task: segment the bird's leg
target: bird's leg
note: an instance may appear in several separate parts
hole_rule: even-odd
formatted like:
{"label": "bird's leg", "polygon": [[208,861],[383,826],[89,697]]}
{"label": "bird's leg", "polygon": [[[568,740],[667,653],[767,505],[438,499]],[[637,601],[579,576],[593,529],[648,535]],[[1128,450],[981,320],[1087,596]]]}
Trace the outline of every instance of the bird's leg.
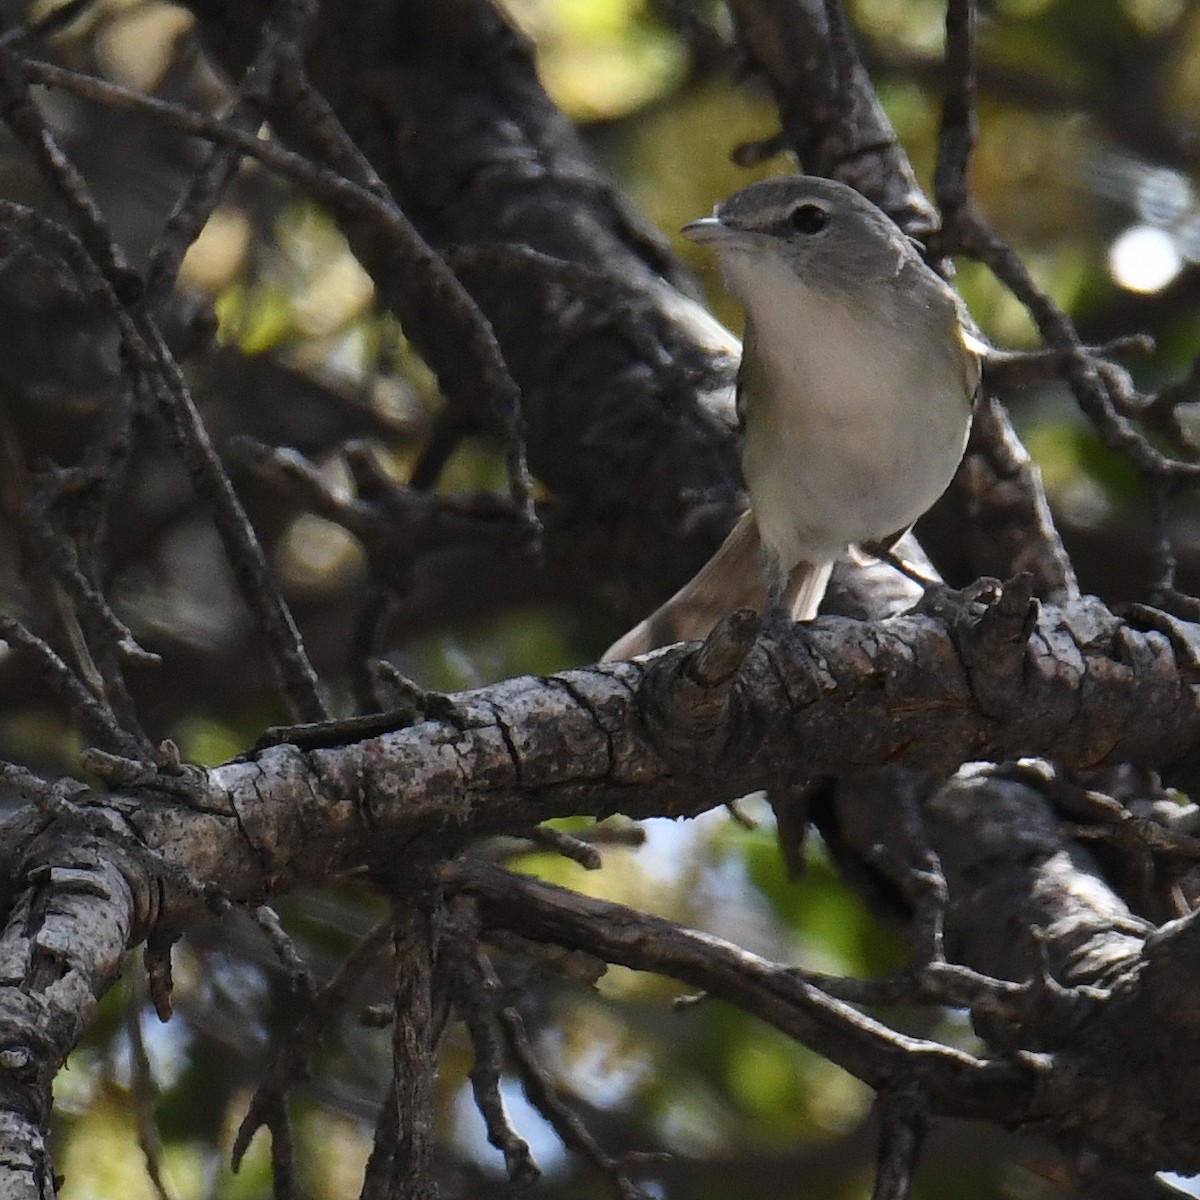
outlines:
{"label": "bird's leg", "polygon": [[763,550],[764,573],[768,602],[763,617],[762,632],[773,639],[777,639],[788,634],[793,626],[793,622],[788,594],[789,571],[785,570],[777,553],[765,546]]}
{"label": "bird's leg", "polygon": [[892,545],[887,542],[862,542],[859,548],[862,552],[888,565],[910,580],[926,590],[938,582],[923,575],[895,553]]}

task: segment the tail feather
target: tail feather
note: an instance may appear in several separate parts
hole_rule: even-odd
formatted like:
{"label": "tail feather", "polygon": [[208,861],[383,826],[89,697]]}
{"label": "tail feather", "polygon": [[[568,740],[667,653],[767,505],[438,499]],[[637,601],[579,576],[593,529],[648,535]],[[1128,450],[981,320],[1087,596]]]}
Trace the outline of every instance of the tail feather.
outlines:
{"label": "tail feather", "polygon": [[[721,546],[697,574],[654,612],[616,641],[602,656],[602,662],[625,660],[677,642],[705,637],[725,614],[744,607],[763,613],[769,602],[764,566],[764,552],[758,527],[751,510],[741,517]],[[799,562],[789,570],[780,600],[794,622],[815,618],[833,572],[834,561]]]}
{"label": "tail feather", "polygon": [[694,577],[650,615],[616,641],[604,654],[601,661],[624,660],[679,641],[705,637],[724,614],[739,608],[765,609],[767,599],[763,575],[762,548],[757,525],[751,512],[745,512],[716,552]]}
{"label": "tail feather", "polygon": [[807,621],[815,618],[828,586],[834,564],[833,560],[821,562],[802,561],[792,568],[789,574],[784,595],[784,604],[790,613],[793,621]]}

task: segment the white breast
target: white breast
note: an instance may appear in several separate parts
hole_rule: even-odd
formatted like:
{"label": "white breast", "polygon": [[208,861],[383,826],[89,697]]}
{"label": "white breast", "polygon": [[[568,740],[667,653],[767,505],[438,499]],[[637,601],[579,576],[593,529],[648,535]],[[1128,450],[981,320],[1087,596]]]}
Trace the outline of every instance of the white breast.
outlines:
{"label": "white breast", "polygon": [[947,298],[937,293],[927,306],[889,284],[863,306],[842,304],[807,287],[786,264],[730,255],[724,263],[729,280],[747,306],[747,338],[740,397],[746,428],[743,470],[765,543],[787,568],[801,560],[829,560],[843,552],[847,545],[881,539],[912,524],[945,490],[961,459],[969,425],[972,384],[967,354],[958,340],[956,314]]}

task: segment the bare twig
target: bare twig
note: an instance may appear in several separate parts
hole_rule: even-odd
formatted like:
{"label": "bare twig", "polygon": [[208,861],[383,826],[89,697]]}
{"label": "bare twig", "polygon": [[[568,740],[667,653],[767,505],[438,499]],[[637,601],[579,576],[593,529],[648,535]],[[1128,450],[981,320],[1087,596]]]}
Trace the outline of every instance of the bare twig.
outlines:
{"label": "bare twig", "polygon": [[880,1114],[880,1137],[877,1170],[871,1200],[907,1200],[911,1194],[914,1174],[928,1120],[927,1106],[918,1087],[901,1087],[881,1093],[877,1107]]}
{"label": "bare twig", "polygon": [[541,1174],[526,1141],[517,1134],[506,1112],[501,1092],[502,1057],[493,999],[498,984],[478,946],[478,930],[470,902],[459,896],[452,902],[449,913],[444,913],[445,933],[444,952],[453,965],[456,979],[455,1004],[468,1030],[474,1050],[474,1059],[470,1079],[476,1105],[484,1121],[489,1142],[503,1154],[508,1177],[516,1187],[530,1186]]}
{"label": "bare twig", "polygon": [[[1064,361],[1061,353],[1051,347],[1017,351],[989,347],[983,359],[983,375],[985,383],[1003,391],[1028,387],[1054,380],[1061,376]],[[1147,334],[1130,334],[1115,337],[1101,344],[1088,346],[1087,351],[1097,358],[1145,357],[1154,352],[1155,340]]]}
{"label": "bare twig", "polygon": [[0,760],[0,782],[34,805],[49,817],[63,817],[73,815],[76,810],[75,801],[89,790],[87,785],[77,780],[64,778],[51,782],[20,765]]}
{"label": "bare twig", "polygon": [[939,859],[924,830],[918,799],[911,778],[902,778],[897,785],[894,794],[901,808],[901,823],[907,842],[905,867],[900,873],[901,884],[914,908],[912,945],[912,957],[915,965],[940,964],[946,962],[943,941],[945,911],[949,899],[946,882]]}
{"label": "bare twig", "polygon": [[392,1079],[376,1127],[375,1143],[365,1171],[362,1200],[434,1200],[437,1194],[432,1178],[433,1130],[433,1084],[436,1073],[436,1046],[439,1034],[434,991],[434,969],[437,936],[430,914],[408,897],[393,903],[393,997],[396,1015],[393,1030],[393,1060]]}
{"label": "bare twig", "polygon": [[976,12],[974,0],[948,0],[945,20],[946,34],[945,52],[947,85],[944,96],[934,182],[935,198],[943,213],[959,211],[970,202],[970,180],[971,160],[978,131],[975,103],[976,76],[975,33]]}
{"label": "bare twig", "polygon": [[424,335],[421,315],[406,293],[394,296],[399,314],[454,403],[482,388],[487,399],[481,406],[474,397],[468,408],[493,412],[505,436],[506,460],[511,498],[533,531],[541,530],[534,505],[533,482],[527,459],[524,418],[519,389],[509,372],[487,320],[441,258],[432,253],[389,196],[381,180],[323,98],[312,87],[298,59],[292,59],[288,76],[292,102],[297,105],[303,130],[343,175],[386,202],[394,214],[393,226],[397,249],[415,272],[414,280],[425,293],[424,302],[434,305],[440,320],[458,327],[464,339],[461,348],[479,378],[468,381],[460,366],[448,360],[446,355],[434,352],[435,342]]}
{"label": "bare twig", "polygon": [[171,955],[172,943],[170,938],[151,935],[145,944],[143,958],[146,975],[148,994],[159,1020],[165,1023],[171,1019],[173,1008],[173,972]]}
{"label": "bare twig", "polygon": [[530,841],[574,861],[588,870],[594,870],[601,867],[603,861],[596,847],[561,831],[542,824],[530,830],[527,836]]}
{"label": "bare twig", "polygon": [[132,1097],[139,1142],[146,1161],[147,1175],[160,1200],[173,1200],[163,1177],[163,1145],[154,1112],[158,1091],[142,1031],[141,1017],[146,998],[137,974],[127,991],[123,1008],[123,1024],[130,1048],[131,1072],[130,1089]]}
{"label": "bare twig", "polygon": [[0,46],[36,41],[48,38],[63,30],[95,4],[95,0],[68,0],[66,2],[28,23],[19,24],[4,32],[0,39]]}
{"label": "bare twig", "polygon": [[123,728],[110,707],[103,699],[97,698],[49,645],[20,622],[0,612],[0,635],[14,647],[34,655],[48,684],[67,706],[88,736],[120,755],[138,761],[145,749],[136,736]]}
{"label": "bare twig", "polygon": [[30,536],[36,541],[42,562],[69,594],[74,604],[86,613],[89,620],[103,630],[115,651],[128,659],[150,664],[159,664],[162,657],[141,647],[129,628],[113,611],[104,595],[84,574],[72,559],[61,537],[56,532],[44,512],[42,503],[34,502],[24,506],[22,513]]}
{"label": "bare twig", "polygon": [[797,975],[830,996],[851,1004],[877,1007],[903,1005],[932,1004],[961,1008],[1012,1022],[1018,1021],[1028,1010],[1029,984],[995,979],[961,965],[945,962],[929,962],[905,969],[885,978],[868,980],[827,975],[819,972],[796,971]]}
{"label": "bare twig", "polygon": [[351,993],[381,951],[391,932],[390,921],[380,921],[358,944],[343,962],[333,977],[315,993],[292,1032],[282,1040],[263,1080],[256,1091],[234,1141],[231,1157],[236,1171],[258,1127],[266,1125],[275,1130],[277,1119],[285,1109],[287,1091],[307,1074],[309,1058],[324,1035],[334,1014],[349,998]]}
{"label": "bare twig", "polygon": [[[488,321],[442,259],[429,247],[387,193],[323,100],[293,64],[289,79],[294,98],[321,117],[313,131],[346,174],[339,174],[244,131],[128,89],[40,62],[26,65],[31,78],[46,84],[64,87],[108,105],[145,112],[190,135],[203,137],[254,158],[297,179],[339,212],[347,212],[386,230],[389,245],[405,267],[396,273],[421,294],[399,293],[392,298],[406,330],[426,356],[451,401],[471,412],[494,414],[506,436],[511,496],[533,530],[540,528],[533,507],[532,483],[525,457],[524,432],[519,390],[507,369]],[[450,321],[458,331],[456,360],[432,351],[433,341],[422,336],[423,322],[434,311],[444,326]]]}
{"label": "bare twig", "polygon": [[561,944],[580,948],[614,963],[663,973],[737,1004],[811,1047],[872,1086],[883,1089],[903,1079],[921,1078],[934,1111],[962,1114],[988,1112],[993,1119],[1006,1109],[1014,1116],[1027,1104],[1031,1080],[1014,1064],[983,1060],[939,1044],[901,1035],[840,1002],[798,977],[795,972],[713,938],[622,906],[575,895],[541,882],[515,876],[487,864],[460,860],[444,869],[447,882],[479,899],[485,927],[499,925]]}
{"label": "bare twig", "polygon": [[317,720],[326,714],[316,675],[308,661],[300,635],[246,515],[215,452],[178,367],[154,323],[134,300],[141,292],[141,282],[114,243],[80,176],[64,157],[47,127],[0,51],[0,89],[12,97],[6,112],[11,125],[34,154],[83,228],[82,244],[64,228],[21,206],[0,201],[0,218],[29,229],[56,246],[88,292],[117,323],[123,342],[165,416],[198,493],[208,502],[245,602],[258,619],[274,652],[271,657],[290,705],[298,715]]}
{"label": "bare twig", "polygon": [[255,922],[263,932],[280,962],[287,972],[292,989],[303,1001],[315,999],[316,986],[312,973],[302,958],[294,942],[284,929],[277,912],[268,905],[261,905],[253,911],[252,915]]}
{"label": "bare twig", "polygon": [[[193,244],[240,165],[241,156],[233,147],[213,147],[205,162],[175,206],[151,255],[146,274],[146,301],[149,308],[158,309],[166,302],[188,248]],[[257,53],[245,71],[233,107],[223,120],[249,134],[257,132],[278,85],[278,69],[281,59],[298,53],[319,7],[310,0],[279,0],[264,23]]]}
{"label": "bare twig", "polygon": [[[519,1071],[523,1090],[528,1100],[549,1123],[565,1146],[589,1162],[608,1179],[620,1200],[648,1200],[648,1194],[629,1177],[628,1166],[660,1159],[661,1155],[635,1152],[618,1158],[611,1156],[602,1148],[561,1095],[546,1069],[539,1063],[528,1038],[523,1017],[518,1009],[512,1006],[504,1006],[498,1013],[510,1054]],[[493,968],[485,962],[484,969],[494,978]]]}
{"label": "bare twig", "polygon": [[152,744],[142,728],[122,671],[122,659],[158,663],[160,659],[139,646],[127,626],[116,617],[103,595],[85,575],[78,565],[78,548],[73,555],[63,535],[56,531],[45,513],[45,497],[40,495],[22,506],[21,519],[29,544],[36,549],[39,561],[55,590],[64,623],[70,632],[77,670],[87,679],[96,693],[102,696],[118,722],[139,745],[141,758],[152,758]]}
{"label": "bare twig", "polygon": [[1131,463],[1149,481],[1193,484],[1200,480],[1200,463],[1187,463],[1169,457],[1150,444],[1117,409],[1106,374],[1083,344],[1069,319],[1046,292],[1039,287],[1014,251],[975,214],[961,211],[946,223],[963,251],[984,262],[1026,308],[1045,341],[1063,355],[1067,381],[1083,411],[1089,417],[1106,445]]}

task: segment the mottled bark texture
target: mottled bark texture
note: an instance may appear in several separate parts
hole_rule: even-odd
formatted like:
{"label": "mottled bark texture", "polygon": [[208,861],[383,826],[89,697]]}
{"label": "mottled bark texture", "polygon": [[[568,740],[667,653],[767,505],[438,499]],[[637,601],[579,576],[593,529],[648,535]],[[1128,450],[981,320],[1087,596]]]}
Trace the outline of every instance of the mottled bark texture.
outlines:
{"label": "mottled bark texture", "polygon": [[[508,682],[455,697],[453,713],[346,746],[274,746],[200,776],[182,801],[154,787],[95,801],[20,847],[10,867],[27,884],[4,935],[6,1080],[17,1114],[44,1115],[50,1079],[119,969],[122,948],[153,925],[160,939],[190,924],[206,902],[197,879],[242,902],[365,864],[394,874],[398,863],[448,860],[484,834],[520,833],[544,818],[578,813],[689,816],[771,783],[853,767],[840,802],[842,835],[870,857],[872,845],[904,846],[903,815],[883,788],[855,788],[867,768],[902,767],[945,775],[969,759],[1051,754],[1063,767],[1094,768],[1113,761],[1155,763],[1184,784],[1195,784],[1200,716],[1193,699],[1197,667],[1182,643],[1122,623],[1093,601],[1042,612],[1015,662],[976,656],[980,645],[997,635],[996,605],[940,617],[916,615],[873,625],[828,618],[782,642],[757,642],[738,672],[738,648],[723,656],[724,626],[705,649],[677,647],[647,661]],[[1011,1066],[976,1067],[950,1054],[948,1071],[966,1074],[953,1088],[937,1074],[938,1111],[961,1109],[971,1079],[996,1077],[970,1103],[1001,1120],[1050,1126],[1120,1161],[1195,1170],[1194,1071],[1150,1072],[1146,1056],[1105,1058],[1118,1037],[1122,1048],[1153,1019],[1156,1045],[1191,1037],[1192,1005],[1178,1003],[1180,959],[1170,952],[1195,935],[1188,920],[1153,936],[1100,885],[1084,857],[1071,866],[1043,802],[1021,797],[980,825],[979,803],[998,800],[968,778],[926,804],[929,834],[951,887],[946,936],[951,955],[999,978],[1028,979],[1030,925],[1040,925],[1054,987],[1100,984],[1113,990],[1028,1007],[1018,1028],[995,1026],[997,1043],[1023,1052]],[[861,1048],[844,1064],[879,1086],[903,1061],[902,1047],[877,1032],[883,1059]],[[810,1003],[786,990],[747,1006],[797,1033],[804,1021],[772,1012]],[[691,942],[660,958],[643,943],[631,963],[709,985],[674,960]],[[626,961],[595,929],[571,935],[592,952]],[[1131,1070],[1157,1116],[1125,1103]],[[69,841],[71,866],[64,868],[64,837],[89,829],[109,835]],[[528,911],[517,931],[546,938]],[[1082,1094],[1094,1119],[1077,1129]]]}

